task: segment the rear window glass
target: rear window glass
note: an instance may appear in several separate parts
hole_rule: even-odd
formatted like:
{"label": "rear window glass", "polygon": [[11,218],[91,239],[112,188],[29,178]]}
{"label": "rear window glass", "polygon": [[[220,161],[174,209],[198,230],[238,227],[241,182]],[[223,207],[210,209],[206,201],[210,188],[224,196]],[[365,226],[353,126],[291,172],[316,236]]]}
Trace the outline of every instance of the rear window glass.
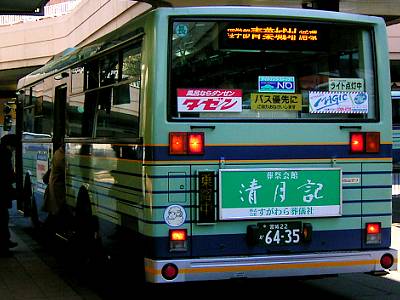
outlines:
{"label": "rear window glass", "polygon": [[267,20],[255,21],[215,21],[175,19],[170,23],[170,54],[169,119],[216,120],[307,120],[366,120],[375,118],[377,109],[374,77],[373,48],[370,29],[346,25]]}

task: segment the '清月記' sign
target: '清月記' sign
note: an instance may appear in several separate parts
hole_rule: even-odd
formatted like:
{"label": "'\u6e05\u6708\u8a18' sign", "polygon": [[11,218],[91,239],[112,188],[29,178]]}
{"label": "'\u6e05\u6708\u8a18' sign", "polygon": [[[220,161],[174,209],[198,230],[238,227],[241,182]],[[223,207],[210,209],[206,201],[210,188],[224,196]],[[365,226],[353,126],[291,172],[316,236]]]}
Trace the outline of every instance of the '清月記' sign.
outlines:
{"label": "'\u6e05\u6708\u8a18' sign", "polygon": [[230,169],[223,169],[219,171],[220,220],[245,219],[263,219],[286,218],[319,217],[337,216],[341,215],[341,170],[337,168],[328,168],[324,169]]}

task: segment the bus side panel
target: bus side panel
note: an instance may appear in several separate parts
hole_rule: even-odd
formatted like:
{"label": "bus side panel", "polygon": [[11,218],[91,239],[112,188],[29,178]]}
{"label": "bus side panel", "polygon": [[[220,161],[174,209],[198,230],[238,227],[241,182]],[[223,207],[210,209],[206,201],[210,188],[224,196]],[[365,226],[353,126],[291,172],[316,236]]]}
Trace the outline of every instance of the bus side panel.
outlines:
{"label": "bus side panel", "polygon": [[51,144],[45,143],[35,143],[23,142],[22,151],[23,153],[22,158],[24,185],[29,183],[25,180],[30,180],[32,191],[32,199],[31,207],[23,208],[30,210],[24,213],[35,216],[36,212],[38,214],[39,220],[43,222],[46,218],[47,214],[42,210],[43,204],[43,196],[47,185],[43,183],[42,176],[46,173],[50,166],[50,162]]}
{"label": "bus side panel", "polygon": [[381,248],[390,247],[391,241],[392,208],[392,183],[391,179],[392,165],[391,163],[363,163],[362,190],[362,221],[361,228],[364,229],[367,223],[376,222],[378,218],[384,231],[381,234],[382,243],[378,245],[366,245],[364,236],[363,243],[363,247],[368,248]]}
{"label": "bus side panel", "polygon": [[[90,199],[91,215],[97,217],[99,224],[99,228],[104,244],[115,243],[119,234],[124,234],[123,241],[127,235],[133,240],[137,237],[137,234],[141,229],[143,221],[143,198],[141,164],[137,159],[141,154],[141,149],[137,148],[136,150],[131,146],[104,144],[94,144],[89,146],[84,144],[68,143],[66,149],[66,157],[67,171],[66,184],[67,188],[66,193],[67,204],[75,210],[79,201],[81,201],[79,192],[81,188],[87,191]],[[126,236],[121,229],[126,230]]]}

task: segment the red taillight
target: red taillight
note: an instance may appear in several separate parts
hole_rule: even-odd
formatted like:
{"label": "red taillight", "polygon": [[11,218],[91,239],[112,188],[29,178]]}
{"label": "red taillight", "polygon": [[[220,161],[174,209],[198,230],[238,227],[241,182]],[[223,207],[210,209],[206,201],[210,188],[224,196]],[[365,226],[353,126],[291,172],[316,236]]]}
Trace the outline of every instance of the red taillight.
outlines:
{"label": "red taillight", "polygon": [[366,152],[369,153],[378,153],[380,149],[380,133],[378,132],[367,132],[366,135]]}
{"label": "red taillight", "polygon": [[380,133],[378,132],[351,132],[350,135],[350,148],[352,153],[378,153],[380,150]]}
{"label": "red taillight", "polygon": [[169,155],[186,155],[188,154],[193,155],[200,155],[204,154],[204,133],[200,132],[169,132]]}
{"label": "red taillight", "polygon": [[188,153],[191,154],[204,154],[204,133],[189,133],[188,136]]}
{"label": "red taillight", "polygon": [[364,152],[364,134],[362,133],[356,133],[352,132],[351,134],[350,132],[350,142],[351,152],[356,153]]}
{"label": "red taillight", "polygon": [[179,155],[186,154],[187,152],[187,133],[185,132],[170,132],[169,135],[169,154],[175,155]]}
{"label": "red taillight", "polygon": [[367,223],[367,234],[377,234],[381,232],[381,224],[379,223]]}
{"label": "red taillight", "polygon": [[365,239],[366,244],[373,244],[378,245],[376,244],[381,244],[381,223],[377,222],[375,223],[367,223],[365,228],[366,236],[366,241]]}

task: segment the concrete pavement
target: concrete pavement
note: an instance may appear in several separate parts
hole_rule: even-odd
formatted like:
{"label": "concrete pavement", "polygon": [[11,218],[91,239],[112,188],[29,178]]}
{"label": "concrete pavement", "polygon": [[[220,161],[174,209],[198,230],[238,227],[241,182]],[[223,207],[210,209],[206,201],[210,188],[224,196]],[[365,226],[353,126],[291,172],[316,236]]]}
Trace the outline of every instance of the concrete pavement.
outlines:
{"label": "concrete pavement", "polygon": [[[18,246],[12,249],[14,254],[10,257],[0,257],[0,300],[25,300],[29,299],[36,300],[79,300],[83,299],[92,300],[102,299],[92,291],[86,288],[78,282],[71,280],[70,277],[63,273],[63,268],[59,267],[55,258],[43,250],[43,246],[38,244],[29,234],[24,231],[24,222],[29,222],[28,220],[18,215],[14,208],[10,218],[10,225],[12,240],[18,242]],[[25,228],[29,228],[28,223]]]}

